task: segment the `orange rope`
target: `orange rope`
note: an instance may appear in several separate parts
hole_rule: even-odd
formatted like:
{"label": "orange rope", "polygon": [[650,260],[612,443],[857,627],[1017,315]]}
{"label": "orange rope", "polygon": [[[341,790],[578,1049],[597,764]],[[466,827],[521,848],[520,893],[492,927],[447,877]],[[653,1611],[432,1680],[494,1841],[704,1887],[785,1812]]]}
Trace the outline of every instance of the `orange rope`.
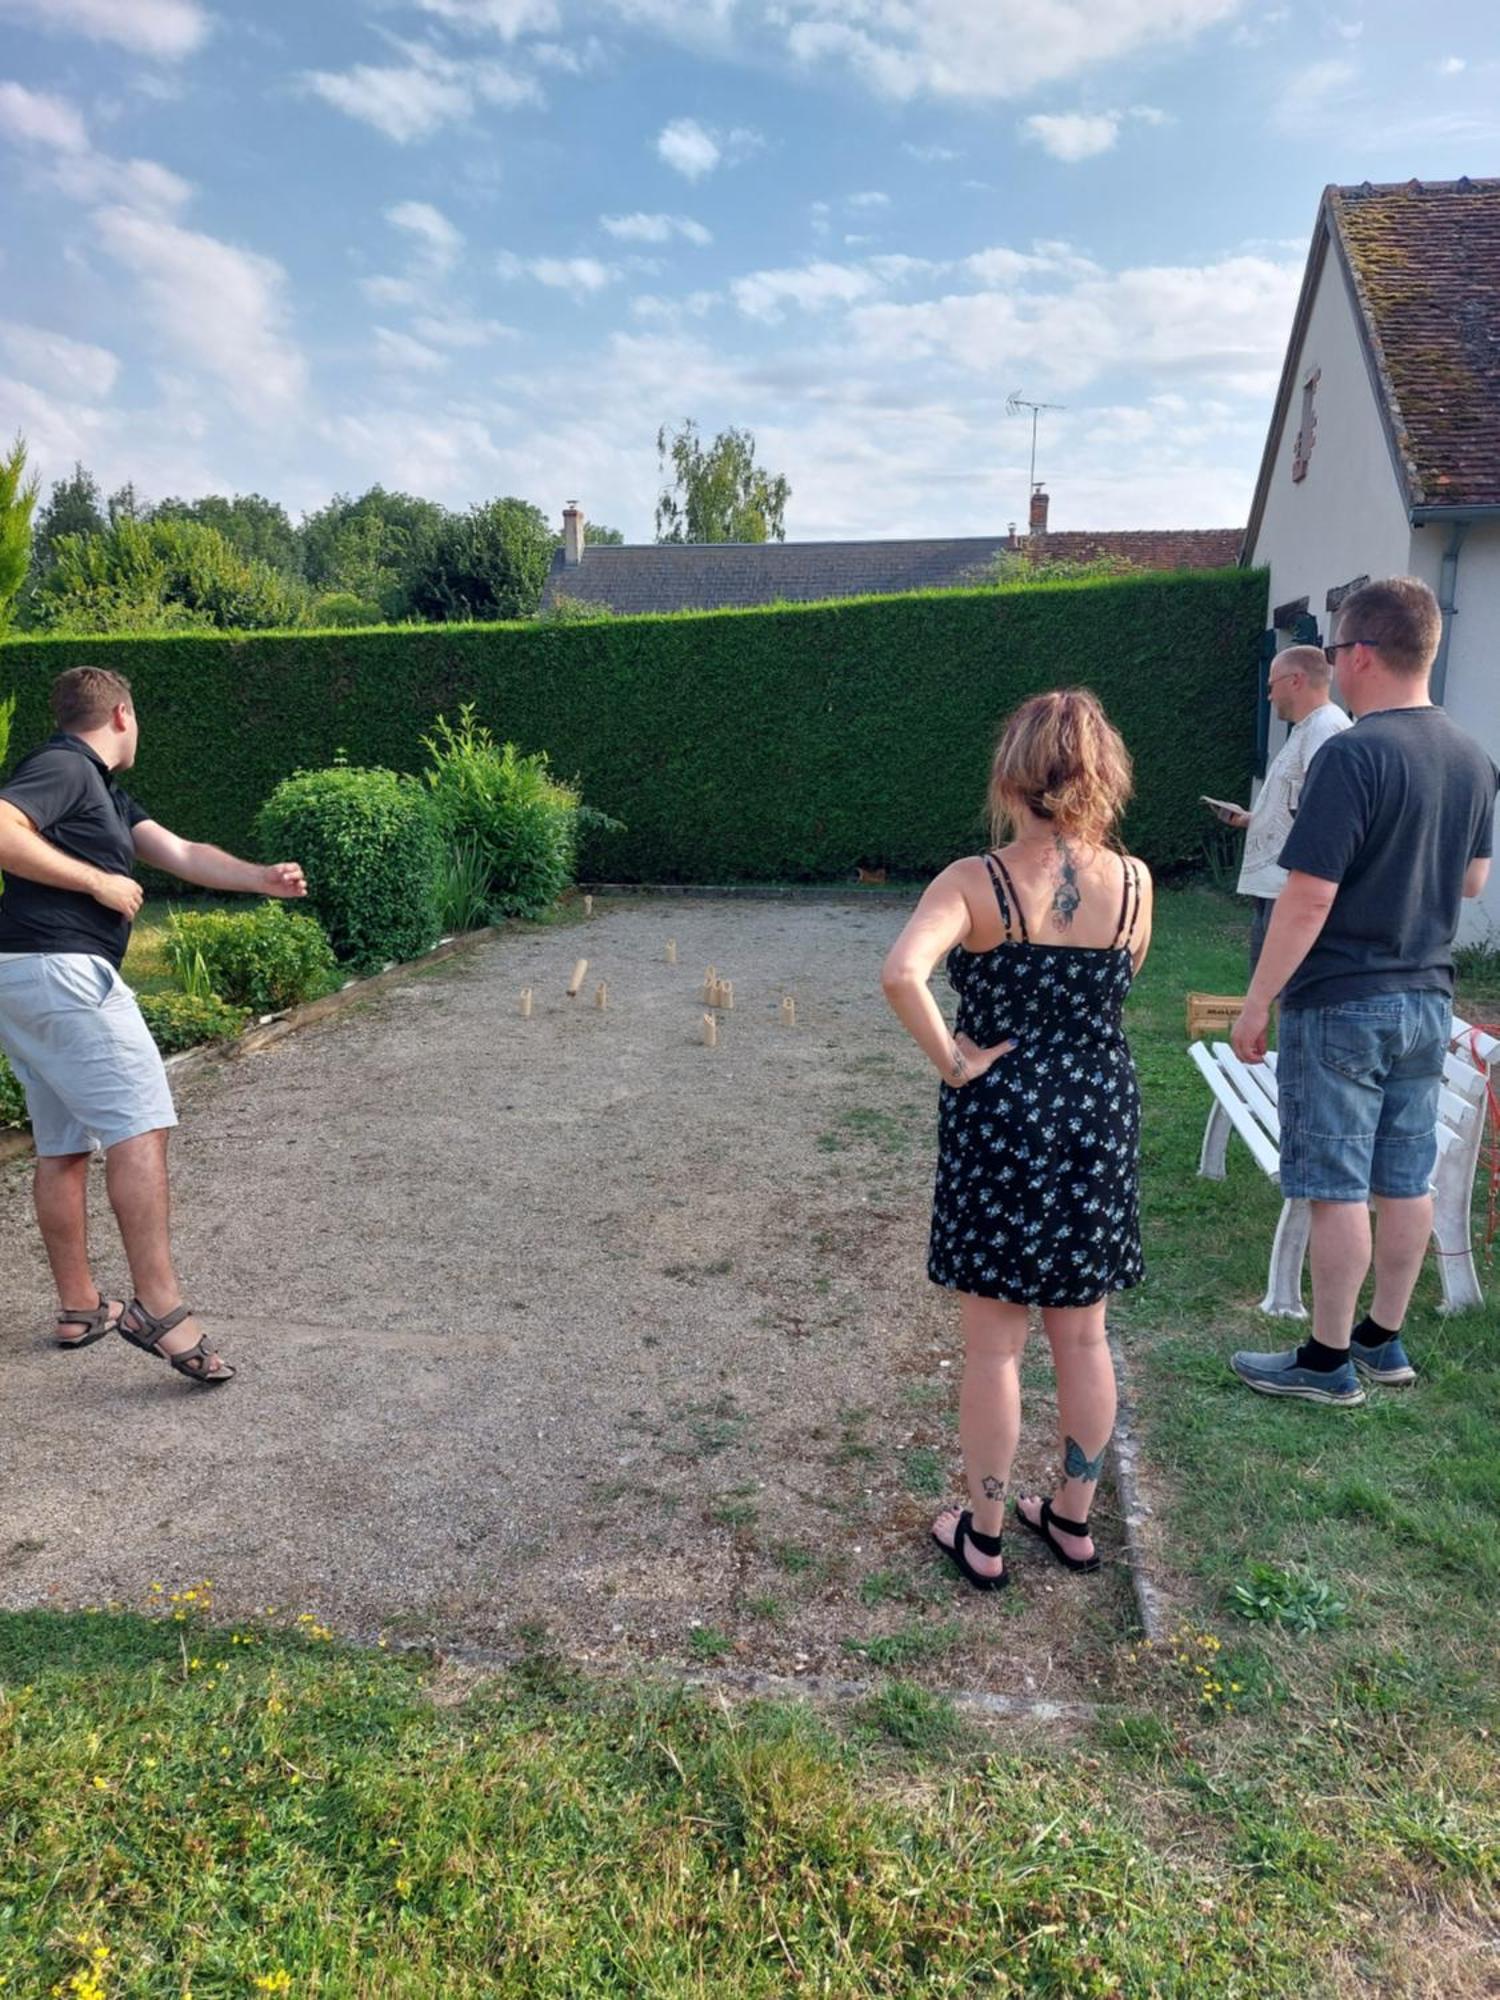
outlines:
{"label": "orange rope", "polygon": [[1478,1050],[1478,1036],[1483,1035],[1500,1040],[1500,1026],[1487,1023],[1471,1024],[1468,1031],[1469,1053],[1474,1066],[1484,1078],[1487,1103],[1482,1155],[1487,1185],[1484,1249],[1487,1255],[1491,1254],[1500,1224],[1500,1101],[1489,1068],[1481,1059]]}

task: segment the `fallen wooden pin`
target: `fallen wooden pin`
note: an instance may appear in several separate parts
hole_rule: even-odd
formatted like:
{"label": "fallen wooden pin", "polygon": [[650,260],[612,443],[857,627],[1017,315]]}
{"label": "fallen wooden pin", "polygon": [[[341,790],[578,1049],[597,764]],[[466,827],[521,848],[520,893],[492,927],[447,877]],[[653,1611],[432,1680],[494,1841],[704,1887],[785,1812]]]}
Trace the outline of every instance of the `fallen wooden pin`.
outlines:
{"label": "fallen wooden pin", "polygon": [[576,998],[582,986],[588,965],[587,958],[580,958],[576,963],[566,990],[569,998]]}
{"label": "fallen wooden pin", "polygon": [[603,1011],[607,1009],[608,1001],[608,991],[606,983],[602,982],[596,987],[595,1005],[598,1010]]}
{"label": "fallen wooden pin", "polygon": [[793,996],[788,995],[784,997],[781,1003],[781,1024],[785,1027],[794,1027],[796,1023],[796,1004]]}
{"label": "fallen wooden pin", "polygon": [[520,1001],[520,1013],[522,1018],[531,1019],[533,1011],[533,990],[529,987],[521,990]]}
{"label": "fallen wooden pin", "polygon": [[702,1030],[702,1039],[705,1046],[711,1049],[717,1047],[718,1033],[718,1024],[715,1015],[711,1013],[705,1013],[703,1017]]}

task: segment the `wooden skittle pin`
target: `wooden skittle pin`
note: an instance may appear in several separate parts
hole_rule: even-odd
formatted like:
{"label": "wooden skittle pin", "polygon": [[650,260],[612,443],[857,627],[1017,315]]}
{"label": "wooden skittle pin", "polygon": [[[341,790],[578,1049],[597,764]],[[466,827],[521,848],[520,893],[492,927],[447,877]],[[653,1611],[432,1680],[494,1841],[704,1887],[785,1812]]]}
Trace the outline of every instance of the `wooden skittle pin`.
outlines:
{"label": "wooden skittle pin", "polygon": [[532,1017],[533,1005],[533,990],[529,987],[521,990],[520,1001],[520,1013],[523,1018],[528,1019]]}
{"label": "wooden skittle pin", "polygon": [[594,899],[592,894],[585,894],[583,898],[585,917],[592,917]]}
{"label": "wooden skittle pin", "polygon": [[718,1026],[716,1018],[712,1013],[706,1013],[703,1017],[702,1037],[704,1045],[711,1049],[717,1047],[718,1031]]}
{"label": "wooden skittle pin", "polygon": [[596,987],[595,1002],[596,1009],[603,1011],[607,1009],[608,1001],[608,991],[606,983],[602,982]]}
{"label": "wooden skittle pin", "polygon": [[788,995],[783,998],[781,1005],[781,1022],[784,1027],[794,1027],[796,1023],[796,1004],[793,996]]}
{"label": "wooden skittle pin", "polygon": [[569,998],[576,998],[582,986],[587,969],[588,963],[587,958],[580,958],[575,965],[566,990]]}
{"label": "wooden skittle pin", "polygon": [[677,945],[675,939],[668,939],[665,954],[667,963],[676,965],[677,961]]}

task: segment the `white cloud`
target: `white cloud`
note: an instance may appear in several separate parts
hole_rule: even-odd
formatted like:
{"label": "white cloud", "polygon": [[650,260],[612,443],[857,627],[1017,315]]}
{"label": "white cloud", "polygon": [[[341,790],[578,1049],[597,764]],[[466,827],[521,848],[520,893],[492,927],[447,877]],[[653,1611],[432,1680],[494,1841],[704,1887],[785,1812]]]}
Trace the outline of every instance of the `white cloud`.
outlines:
{"label": "white cloud", "polygon": [[1467,62],[1465,58],[1458,56],[1449,56],[1439,60],[1434,66],[1440,75],[1450,76],[1462,73],[1467,67]]}
{"label": "white cloud", "polygon": [[553,31],[561,24],[557,0],[414,0],[419,10],[460,28],[493,32],[509,43],[525,33]]}
{"label": "white cloud", "polygon": [[382,326],[374,327],[376,359],[381,366],[400,371],[433,372],[447,367],[447,357],[423,342],[405,333]]}
{"label": "white cloud", "polygon": [[75,32],[94,40],[106,41],[158,59],[179,59],[193,54],[209,36],[210,16],[195,0],[0,0],[0,13],[59,32]]}
{"label": "white cloud", "polygon": [[1029,0],[1020,23],[1012,9],[973,6],[970,0],[922,0],[922,4],[886,4],[886,0],[792,0],[774,12],[786,22],[786,42],[793,56],[810,65],[828,63],[851,70],[875,92],[900,100],[929,95],[977,99],[1010,99],[1162,42],[1188,39],[1239,12],[1243,0],[1069,0]]}
{"label": "white cloud", "polygon": [[360,281],[359,289],[370,302],[378,305],[413,306],[420,302],[423,290],[413,280],[385,275],[377,275]]}
{"label": "white cloud", "polygon": [[703,126],[691,118],[681,118],[671,122],[657,135],[656,148],[659,157],[669,166],[692,181],[712,172],[719,164],[722,156],[720,145]]}
{"label": "white cloud", "polygon": [[780,322],[788,305],[815,312],[834,305],[851,305],[879,291],[880,280],[867,268],[822,261],[800,267],[759,271],[733,281],[728,290],[741,313],[766,323]]}
{"label": "white cloud", "polygon": [[1053,157],[1066,162],[1075,163],[1111,150],[1117,142],[1120,128],[1119,116],[1113,113],[1093,114],[1065,113],[1061,114],[1034,114],[1023,121],[1021,129],[1025,137],[1038,143]]}
{"label": "white cloud", "polygon": [[147,212],[171,214],[183,208],[192,197],[192,186],[180,176],[156,162],[139,159],[120,161],[94,151],[82,155],[65,157],[57,162],[52,178],[63,191],[75,199],[87,202],[111,202]]}
{"label": "white cloud", "polygon": [[196,370],[221,382],[231,404],[254,423],[281,421],[301,400],[305,385],[305,362],[288,334],[284,269],[272,260],[152,215],[116,205],[96,212],[94,222],[103,247],[132,277],[160,339],[183,354]]}
{"label": "white cloud", "polygon": [[1231,40],[1237,47],[1260,47],[1286,27],[1291,18],[1291,9],[1287,6],[1280,6],[1263,11],[1255,21],[1238,24],[1232,33]]}
{"label": "white cloud", "polygon": [[1274,103],[1274,120],[1279,129],[1291,133],[1304,131],[1324,115],[1330,106],[1348,100],[1360,75],[1356,63],[1342,58],[1332,58],[1295,71],[1279,89]]}
{"label": "white cloud", "polygon": [[532,79],[521,77],[495,61],[457,61],[424,43],[397,43],[407,60],[401,66],[362,64],[344,72],[311,71],[303,74],[303,85],[339,111],[370,125],[401,145],[429,137],[446,124],[468,118],[481,103],[509,109],[542,102],[542,92]]}
{"label": "white cloud", "polygon": [[385,211],[386,221],[417,239],[422,263],[426,268],[438,272],[451,271],[463,246],[464,239],[460,231],[434,206],[425,202],[410,200],[392,206]]}
{"label": "white cloud", "polygon": [[657,243],[666,243],[678,236],[699,246],[713,242],[711,232],[701,224],[687,217],[656,213],[635,212],[631,214],[615,216],[600,216],[601,226],[617,240]]}
{"label": "white cloud", "polygon": [[497,340],[517,338],[516,330],[494,319],[480,319],[456,312],[442,315],[426,314],[412,321],[412,330],[416,336],[434,346],[455,349],[475,349],[491,344]]}
{"label": "white cloud", "polygon": [[887,193],[877,190],[866,190],[851,195],[848,199],[848,206],[857,209],[868,210],[886,208],[891,205],[891,197]]}
{"label": "white cloud", "polygon": [[33,383],[45,389],[97,399],[110,395],[119,374],[119,360],[110,350],[40,328],[12,321],[0,321],[0,345],[14,367]]}
{"label": "white cloud", "polygon": [[595,294],[616,281],[620,274],[616,267],[586,255],[567,258],[550,257],[521,258],[510,252],[503,252],[497,260],[496,267],[500,277],[512,280],[528,277],[549,288],[568,290],[578,295]]}
{"label": "white cloud", "polygon": [[902,150],[914,158],[926,164],[938,164],[956,161],[960,156],[955,150],[940,144],[922,145],[904,141]]}
{"label": "white cloud", "polygon": [[59,153],[82,153],[88,150],[89,143],[84,119],[74,107],[61,97],[32,91],[14,81],[0,82],[0,133],[17,143],[34,144]]}

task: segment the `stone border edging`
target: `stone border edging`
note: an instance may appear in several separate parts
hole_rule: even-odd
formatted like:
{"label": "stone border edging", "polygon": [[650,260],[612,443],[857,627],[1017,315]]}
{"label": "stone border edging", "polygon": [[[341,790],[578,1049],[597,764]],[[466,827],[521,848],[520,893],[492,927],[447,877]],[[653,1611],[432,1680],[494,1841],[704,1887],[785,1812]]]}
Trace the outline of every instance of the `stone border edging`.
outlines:
{"label": "stone border edging", "polygon": [[1144,1528],[1152,1512],[1142,1493],[1139,1477],[1139,1449],[1133,1430],[1134,1405],[1130,1385],[1130,1376],[1118,1335],[1110,1333],[1109,1344],[1119,1384],[1120,1396],[1113,1445],[1115,1483],[1120,1501],[1128,1566],[1143,1634],[1154,1643],[1166,1636],[1166,1617],[1160,1594],[1146,1567]]}
{"label": "stone border edging", "polygon": [[[164,1058],[167,1074],[173,1083],[189,1079],[215,1066],[256,1053],[289,1035],[331,1017],[350,1006],[379,993],[414,972],[442,962],[501,935],[501,926],[490,926],[444,938],[433,950],[415,959],[391,964],[371,976],[350,980],[337,991],[288,1010],[256,1024],[228,1042],[201,1045]],[[0,1133],[0,1168],[33,1152],[29,1132]]]}
{"label": "stone border edging", "polygon": [[677,899],[702,898],[777,901],[866,902],[897,902],[914,904],[924,887],[921,883],[859,886],[850,882],[830,884],[693,884],[590,882],[577,884],[577,892],[601,896]]}

